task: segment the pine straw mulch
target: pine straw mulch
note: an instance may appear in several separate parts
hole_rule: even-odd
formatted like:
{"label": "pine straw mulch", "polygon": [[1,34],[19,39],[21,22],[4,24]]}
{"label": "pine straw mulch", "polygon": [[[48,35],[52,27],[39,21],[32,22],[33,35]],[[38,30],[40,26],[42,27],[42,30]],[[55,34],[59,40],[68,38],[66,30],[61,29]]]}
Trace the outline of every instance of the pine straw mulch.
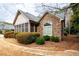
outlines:
{"label": "pine straw mulch", "polygon": [[79,51],[79,38],[75,35],[70,35],[66,37],[64,37],[64,40],[60,42],[56,43],[54,42],[46,41],[44,45],[38,45],[35,43],[30,44],[26,45],[18,43],[17,40],[12,38],[13,39],[9,38],[5,39],[5,40],[14,44],[15,44],[26,47],[35,48],[36,50],[36,48],[45,50],[54,51],[58,51],[71,50],[75,50]]}

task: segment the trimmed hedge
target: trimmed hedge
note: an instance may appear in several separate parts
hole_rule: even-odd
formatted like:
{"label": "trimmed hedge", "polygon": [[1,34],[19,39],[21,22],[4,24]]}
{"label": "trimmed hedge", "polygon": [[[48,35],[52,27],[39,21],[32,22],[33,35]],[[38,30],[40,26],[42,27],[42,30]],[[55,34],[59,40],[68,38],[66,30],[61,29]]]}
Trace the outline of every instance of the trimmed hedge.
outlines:
{"label": "trimmed hedge", "polygon": [[45,41],[43,37],[40,37],[36,39],[36,44],[41,45],[42,45],[46,42]]}
{"label": "trimmed hedge", "polygon": [[32,36],[24,37],[23,40],[18,40],[19,43],[26,44],[30,44],[34,42],[35,42],[36,38],[36,36],[30,35]]}
{"label": "trimmed hedge", "polygon": [[51,36],[50,40],[54,42],[59,42],[59,37]]}
{"label": "trimmed hedge", "polygon": [[15,38],[15,35],[13,31],[9,32],[5,32],[4,37],[7,38]]}
{"label": "trimmed hedge", "polygon": [[16,34],[16,38],[18,42],[25,44],[29,44],[35,41],[36,39],[36,37],[40,36],[40,34],[36,32],[20,32]]}
{"label": "trimmed hedge", "polygon": [[50,36],[46,35],[47,36],[43,36],[43,37],[45,41],[49,41],[50,40]]}

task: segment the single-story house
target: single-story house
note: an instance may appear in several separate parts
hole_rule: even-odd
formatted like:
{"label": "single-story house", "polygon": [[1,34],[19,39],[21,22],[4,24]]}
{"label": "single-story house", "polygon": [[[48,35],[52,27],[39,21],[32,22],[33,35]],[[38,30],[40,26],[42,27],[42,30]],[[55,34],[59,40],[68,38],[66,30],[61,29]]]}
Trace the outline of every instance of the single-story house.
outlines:
{"label": "single-story house", "polygon": [[33,15],[27,12],[24,12],[20,10],[18,10],[15,17],[13,24],[16,32],[38,32],[42,35],[41,36],[47,35],[52,36],[52,35],[57,36],[61,39],[63,35],[63,31],[64,23],[63,17],[60,17],[60,15],[55,15],[49,12],[45,12],[43,16],[37,21],[37,17],[36,17]]}

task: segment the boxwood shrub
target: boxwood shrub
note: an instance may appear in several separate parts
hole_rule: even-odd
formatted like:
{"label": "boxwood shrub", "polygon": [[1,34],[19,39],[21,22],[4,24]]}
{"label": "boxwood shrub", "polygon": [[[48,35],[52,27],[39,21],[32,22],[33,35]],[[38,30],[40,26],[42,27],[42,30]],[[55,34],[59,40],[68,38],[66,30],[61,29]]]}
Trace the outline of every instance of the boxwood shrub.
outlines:
{"label": "boxwood shrub", "polygon": [[36,38],[36,36],[32,35],[31,35],[27,37],[22,38],[24,39],[18,42],[21,42],[19,43],[26,44],[30,44],[34,42],[35,42]]}
{"label": "boxwood shrub", "polygon": [[36,44],[41,45],[42,45],[46,42],[45,41],[43,37],[40,37],[36,39]]}
{"label": "boxwood shrub", "polygon": [[46,35],[47,36],[43,36],[43,37],[45,41],[49,41],[50,40],[50,36]]}
{"label": "boxwood shrub", "polygon": [[50,40],[54,42],[59,42],[59,37],[53,36],[51,36]]}
{"label": "boxwood shrub", "polygon": [[34,33],[30,32],[20,32],[16,34],[16,38],[18,42],[25,44],[29,44],[34,42],[38,36],[39,34],[40,36],[39,32],[38,35],[36,31],[36,33],[32,32]]}

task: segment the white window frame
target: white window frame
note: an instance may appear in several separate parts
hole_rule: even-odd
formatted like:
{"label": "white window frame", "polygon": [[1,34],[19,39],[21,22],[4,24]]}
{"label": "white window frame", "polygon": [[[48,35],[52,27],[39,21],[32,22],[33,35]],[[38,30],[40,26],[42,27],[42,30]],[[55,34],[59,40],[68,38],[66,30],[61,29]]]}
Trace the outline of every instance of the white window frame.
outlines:
{"label": "white window frame", "polygon": [[51,28],[52,26],[51,31],[52,31],[51,35],[48,36],[52,36],[53,34],[53,32],[52,21],[44,21],[43,28],[43,37],[45,35],[44,31],[45,32],[44,30],[45,28],[44,24],[48,23],[51,24]]}

